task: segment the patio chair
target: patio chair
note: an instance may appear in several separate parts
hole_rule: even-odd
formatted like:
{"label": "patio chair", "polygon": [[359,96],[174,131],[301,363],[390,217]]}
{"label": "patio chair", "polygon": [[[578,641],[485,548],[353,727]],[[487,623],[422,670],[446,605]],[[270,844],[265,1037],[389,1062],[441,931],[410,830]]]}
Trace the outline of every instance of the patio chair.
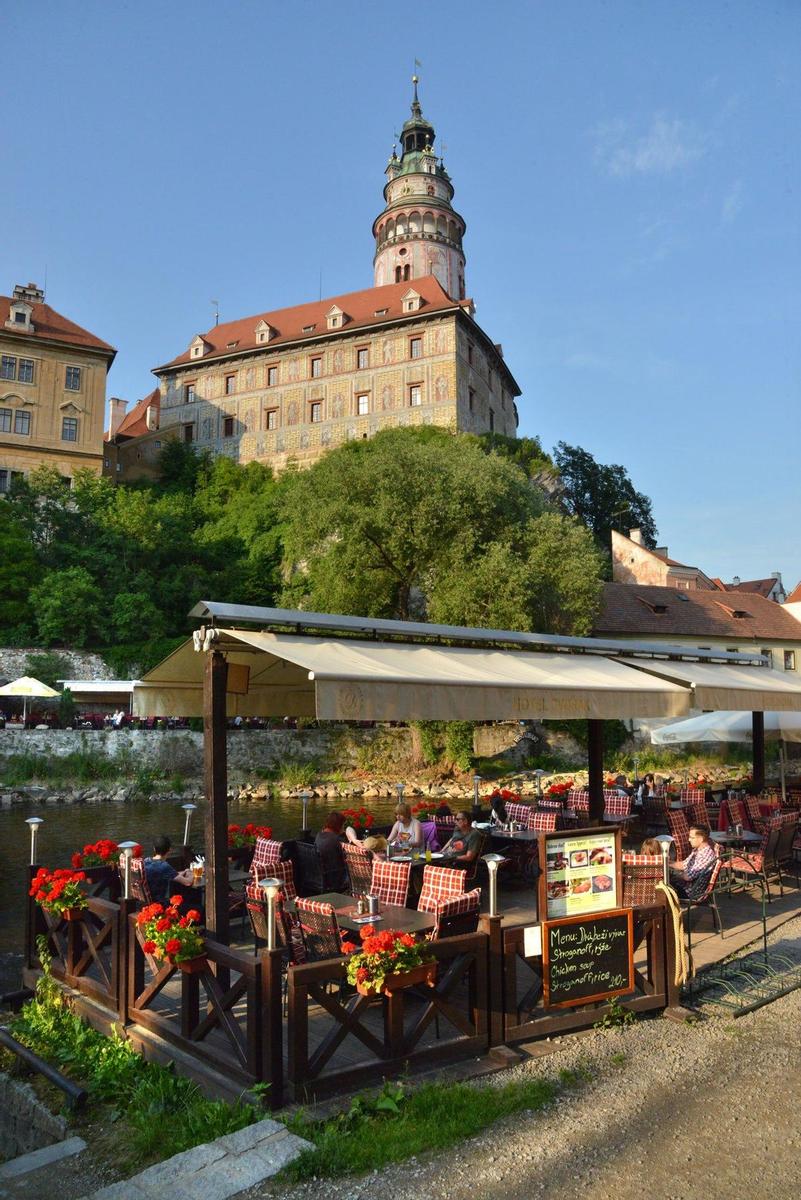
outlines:
{"label": "patio chair", "polygon": [[642,818],[646,831],[664,831],[667,826],[667,802],[665,796],[656,795],[651,797],[644,797],[642,804]]}
{"label": "patio chair", "polygon": [[632,799],[630,796],[624,796],[614,793],[607,800],[605,797],[605,812],[611,815],[622,817],[627,817],[631,815]]}
{"label": "patio chair", "polygon": [[350,891],[353,896],[368,894],[371,890],[373,867],[373,854],[347,841],[342,848],[350,884]]}
{"label": "patio chair", "polygon": [[680,791],[680,801],[686,806],[690,806],[700,801],[706,801],[706,790],[702,788],[682,788]]}
{"label": "patio chair", "polygon": [[404,862],[373,860],[370,891],[382,904],[405,907],[407,901],[411,871],[411,862]]}
{"label": "patio chair", "polygon": [[258,837],[255,844],[253,857],[250,869],[254,882],[258,882],[260,878],[267,877],[273,874],[272,867],[282,859],[282,843],[274,839],[269,839],[262,837]]}
{"label": "patio chair", "polygon": [[688,941],[688,952],[691,953],[691,925],[692,913],[695,909],[706,907],[711,911],[715,930],[723,937],[722,923],[715,895],[715,890],[723,864],[716,845],[716,860],[712,870],[698,892],[680,900],[681,906],[686,915],[685,924]]}
{"label": "patio chair", "polygon": [[585,814],[589,813],[589,792],[585,789],[575,789],[568,792],[566,804],[567,809],[572,812]]}
{"label": "patio chair", "polygon": [[562,797],[543,796],[537,799],[537,810],[553,810],[561,814],[564,807]]}
{"label": "patio chair", "polygon": [[689,831],[689,825],[685,813],[681,810],[666,809],[666,817],[670,833],[673,837],[677,860],[682,861],[690,854]]}
{"label": "patio chair", "polygon": [[436,924],[429,936],[429,940],[435,941],[476,931],[480,914],[481,888],[476,888],[450,900],[443,901],[437,905],[435,912]]}
{"label": "patio chair", "polygon": [[505,806],[507,814],[507,819],[521,825],[526,829],[531,827],[530,821],[536,810],[531,804],[513,801],[506,801]]}
{"label": "patio chair", "polygon": [[657,903],[656,884],[663,882],[663,864],[662,855],[639,854],[631,852],[622,852],[623,896],[623,907],[647,906]]}
{"label": "patio chair", "polygon": [[782,822],[780,835],[776,848],[775,855],[781,894],[783,894],[782,885],[782,871],[792,868],[796,881],[796,887],[801,886],[801,881],[799,877],[799,864],[794,852],[796,840],[798,835],[799,821],[797,812],[779,814],[779,818]]}
{"label": "patio chair", "polygon": [[782,896],[783,890],[781,874],[781,865],[777,859],[777,852],[781,835],[784,827],[784,820],[781,815],[767,820],[760,844],[757,849],[739,853],[729,858],[728,865],[730,871],[741,877],[741,881],[746,887],[748,879],[759,880],[764,888],[768,902],[772,902],[768,879],[769,875],[777,875]]}
{"label": "patio chair", "polygon": [[743,800],[736,798],[730,798],[727,802],[730,822],[733,824],[740,824],[746,829],[751,830],[751,824]]}
{"label": "patio chair", "polygon": [[[288,962],[296,963],[305,961],[305,949],[297,915],[286,912],[285,901],[296,899],[297,895],[295,886],[293,864],[289,862],[280,862],[275,864],[274,877],[280,880],[282,885],[276,906],[276,932],[278,941],[286,951],[286,958]],[[268,943],[267,925],[268,907],[266,898],[260,884],[249,882],[246,886],[246,908],[254,935],[254,953],[258,953],[259,943]]]}
{"label": "patio chair", "polygon": [[310,843],[300,841],[296,842],[296,853],[298,870],[297,883],[299,893],[304,896],[317,895],[328,890],[339,890],[326,888],[323,876],[322,864],[315,846]]}
{"label": "patio chair", "polygon": [[[153,901],[147,880],[143,858],[130,858],[130,889],[131,897],[141,905],[151,905]],[[124,893],[125,865],[125,856],[120,854],[118,866],[123,891]]]}
{"label": "patio chair", "polygon": [[434,913],[437,903],[456,898],[464,894],[464,885],[465,877],[463,871],[451,868],[426,865],[423,870],[423,880],[417,907],[419,911]]}
{"label": "patio chair", "polygon": [[713,827],[707,807],[705,796],[701,793],[699,798],[686,801],[686,814],[692,823],[705,825],[711,829]]}
{"label": "patio chair", "polygon": [[307,898],[298,898],[296,902],[296,910],[303,940],[307,961],[318,961],[342,955],[340,932],[332,904]]}
{"label": "patio chair", "polygon": [[609,811],[611,802],[620,796],[620,794],[616,788],[605,788],[603,790],[604,805],[605,811]]}

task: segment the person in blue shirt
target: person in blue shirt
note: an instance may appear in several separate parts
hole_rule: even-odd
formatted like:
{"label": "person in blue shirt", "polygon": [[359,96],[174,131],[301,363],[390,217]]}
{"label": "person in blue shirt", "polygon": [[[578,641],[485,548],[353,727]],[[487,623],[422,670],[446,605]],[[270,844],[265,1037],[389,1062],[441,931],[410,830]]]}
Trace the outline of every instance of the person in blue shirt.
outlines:
{"label": "person in blue shirt", "polygon": [[178,872],[165,858],[171,848],[171,840],[165,835],[161,835],[154,840],[153,855],[144,859],[144,870],[152,901],[167,905],[175,883],[190,888],[194,880],[191,868]]}

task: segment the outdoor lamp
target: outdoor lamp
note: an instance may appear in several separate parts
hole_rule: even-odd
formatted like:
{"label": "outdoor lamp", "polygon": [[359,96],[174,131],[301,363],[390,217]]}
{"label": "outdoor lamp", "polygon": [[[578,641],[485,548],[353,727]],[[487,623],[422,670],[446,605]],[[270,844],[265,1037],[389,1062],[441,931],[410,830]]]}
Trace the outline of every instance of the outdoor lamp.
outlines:
{"label": "outdoor lamp", "polygon": [[267,914],[267,948],[269,952],[276,949],[275,929],[275,902],[281,887],[281,881],[274,877],[269,877],[261,880],[261,888],[266,897],[268,909]]}
{"label": "outdoor lamp", "polygon": [[536,769],[534,772],[537,782],[537,790],[538,796],[542,796],[542,776],[548,773],[542,769]]}
{"label": "outdoor lamp", "polygon": [[671,845],[675,839],[671,835],[667,834],[657,835],[656,839],[659,843],[663,861],[663,882],[667,885],[669,882],[669,872],[668,861]]}
{"label": "outdoor lamp", "polygon": [[181,805],[186,814],[184,831],[183,844],[188,846],[189,842],[189,836],[192,813],[196,810],[197,806],[194,803],[188,802]]}
{"label": "outdoor lamp", "polygon": [[25,820],[30,829],[31,837],[30,866],[36,865],[37,860],[37,838],[38,828],[43,822],[43,818],[37,817],[32,817]]}
{"label": "outdoor lamp", "polygon": [[474,774],[473,779],[473,814],[474,818],[480,814],[480,785],[482,781],[482,777],[478,774]]}
{"label": "outdoor lamp", "polygon": [[489,853],[483,856],[483,860],[487,866],[489,881],[489,916],[494,917],[498,915],[497,910],[497,872],[499,864],[506,861],[503,855],[496,853]]}
{"label": "outdoor lamp", "polygon": [[308,804],[313,795],[310,791],[304,790],[300,795],[303,807],[303,817],[302,832],[308,832]]}
{"label": "outdoor lamp", "polygon": [[118,849],[122,851],[124,856],[124,894],[123,898],[127,901],[130,897],[130,886],[131,862],[134,850],[138,843],[131,841],[118,842]]}
{"label": "outdoor lamp", "polygon": [[405,790],[405,786],[401,781],[395,785],[398,796],[398,800],[397,802],[399,806],[403,803],[404,792]]}

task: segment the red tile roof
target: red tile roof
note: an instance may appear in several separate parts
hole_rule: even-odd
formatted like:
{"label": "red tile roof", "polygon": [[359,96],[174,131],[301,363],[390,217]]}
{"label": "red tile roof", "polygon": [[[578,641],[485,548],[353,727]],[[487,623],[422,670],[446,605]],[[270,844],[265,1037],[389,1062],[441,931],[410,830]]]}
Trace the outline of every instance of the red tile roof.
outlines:
{"label": "red tile roof", "polygon": [[[421,296],[420,314],[463,308],[470,311],[471,301],[456,301],[449,297],[435,276],[426,276],[409,281],[362,290],[293,307],[258,314],[215,326],[200,336],[212,348],[200,359],[192,360],[188,349],[156,370],[197,362],[209,362],[213,357],[265,347],[256,341],[255,328],[262,320],[272,327],[273,335],[268,343],[270,347],[307,338],[318,338],[328,333],[326,315],[334,305],[343,310],[347,318],[341,330],[331,330],[332,335],[378,324],[404,316],[402,298],[412,289]],[[303,332],[310,326],[314,326],[314,330]],[[386,313],[375,315],[386,308]]]}
{"label": "red tile roof", "polygon": [[[801,641],[801,623],[781,606],[759,594],[739,592],[736,598],[714,591],[612,583],[604,583],[602,610],[595,622],[593,632],[599,636],[626,634],[643,636],[664,635],[668,637],[684,636],[710,638]],[[748,614],[740,617],[733,616],[735,611]]]}
{"label": "red tile roof", "polygon": [[[149,433],[146,417],[148,407],[153,406],[158,414],[160,410],[160,402],[161,394],[158,386],[150,394],[139,401],[134,406],[124,417],[114,434],[114,439],[121,437],[130,438]],[[105,440],[110,440],[107,434]]]}
{"label": "red tile roof", "polygon": [[771,578],[739,582],[739,584],[729,583],[724,585],[727,592],[740,592],[757,593],[768,598],[777,581]]}
{"label": "red tile roof", "polygon": [[[23,338],[39,338],[53,340],[84,348],[108,351],[112,356],[117,353],[112,346],[58,313],[44,302],[32,303],[31,322],[33,326],[33,332],[20,331],[19,336]],[[12,298],[0,295],[0,331],[4,328],[5,323],[10,317],[10,309]]]}
{"label": "red tile roof", "polygon": [[801,581],[796,586],[786,598],[786,603],[796,603],[801,602]]}

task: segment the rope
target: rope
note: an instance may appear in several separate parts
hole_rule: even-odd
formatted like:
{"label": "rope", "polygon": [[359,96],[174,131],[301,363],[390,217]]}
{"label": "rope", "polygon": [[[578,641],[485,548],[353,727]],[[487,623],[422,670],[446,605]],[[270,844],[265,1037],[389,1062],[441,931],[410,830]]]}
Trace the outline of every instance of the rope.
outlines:
{"label": "rope", "polygon": [[682,912],[678,894],[668,885],[660,881],[656,885],[655,890],[663,892],[672,918],[676,953],[674,980],[675,985],[680,987],[690,975],[694,975],[695,971],[692,958],[687,949],[684,936]]}

